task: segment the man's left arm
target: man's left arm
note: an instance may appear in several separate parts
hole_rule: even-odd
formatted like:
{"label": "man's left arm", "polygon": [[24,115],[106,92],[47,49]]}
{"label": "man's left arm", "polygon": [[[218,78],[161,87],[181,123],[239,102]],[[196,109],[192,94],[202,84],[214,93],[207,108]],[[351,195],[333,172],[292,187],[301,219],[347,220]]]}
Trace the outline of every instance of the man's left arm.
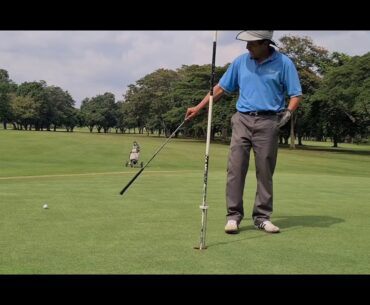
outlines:
{"label": "man's left arm", "polygon": [[292,112],[293,112],[298,108],[300,101],[301,103],[302,97],[302,96],[294,96],[290,98],[287,109],[291,111]]}
{"label": "man's left arm", "polygon": [[294,96],[290,98],[287,109],[286,110],[280,120],[278,124],[278,128],[280,128],[286,124],[290,119],[292,115],[293,111],[295,111],[298,107],[298,106],[302,99],[302,96]]}
{"label": "man's left arm", "polygon": [[296,68],[293,62],[285,56],[285,63],[283,71],[284,81],[286,85],[288,97],[290,95],[290,99],[288,103],[288,106],[280,120],[278,124],[279,128],[285,125],[289,121],[291,117],[293,112],[298,108],[298,106],[302,99],[302,88],[300,82],[298,73]]}

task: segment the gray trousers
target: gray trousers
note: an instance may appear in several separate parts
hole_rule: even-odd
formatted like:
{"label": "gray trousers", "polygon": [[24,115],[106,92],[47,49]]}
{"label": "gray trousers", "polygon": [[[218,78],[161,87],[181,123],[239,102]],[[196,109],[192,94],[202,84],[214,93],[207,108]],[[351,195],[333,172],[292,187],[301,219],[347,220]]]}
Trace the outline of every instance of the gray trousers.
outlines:
{"label": "gray trousers", "polygon": [[236,112],[231,119],[232,131],[232,135],[228,160],[226,193],[227,213],[227,220],[233,219],[240,223],[244,216],[243,201],[243,196],[246,176],[248,171],[251,147],[253,149],[255,161],[257,184],[257,188],[252,216],[255,226],[263,221],[270,219],[273,209],[273,175],[276,163],[278,147],[278,129],[277,124],[279,119],[277,115],[270,115],[252,116]]}

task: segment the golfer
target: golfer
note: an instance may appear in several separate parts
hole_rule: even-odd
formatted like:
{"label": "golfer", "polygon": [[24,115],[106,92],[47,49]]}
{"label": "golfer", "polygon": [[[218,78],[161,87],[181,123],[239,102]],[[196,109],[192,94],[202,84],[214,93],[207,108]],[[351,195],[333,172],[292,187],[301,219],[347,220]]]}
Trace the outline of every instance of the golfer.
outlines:
{"label": "golfer", "polygon": [[[252,216],[255,227],[269,233],[276,233],[281,230],[270,221],[273,210],[273,176],[277,158],[279,129],[289,121],[292,113],[298,106],[302,97],[302,91],[298,74],[295,65],[287,56],[277,51],[272,45],[277,45],[272,39],[273,31],[242,31],[237,35],[236,39],[248,42],[246,47],[249,52],[241,55],[233,61],[214,89],[213,98],[216,102],[225,92],[230,93],[239,90],[239,96],[236,103],[236,112],[231,119],[232,133],[228,161],[226,190],[227,220],[225,232],[231,234],[239,232],[240,223],[244,217],[243,196],[245,181],[248,169],[251,149],[253,149],[255,160],[257,188]],[[198,105],[187,109],[186,120],[191,120],[203,108],[209,103],[209,92]],[[286,95],[289,99],[287,108],[285,108]]]}

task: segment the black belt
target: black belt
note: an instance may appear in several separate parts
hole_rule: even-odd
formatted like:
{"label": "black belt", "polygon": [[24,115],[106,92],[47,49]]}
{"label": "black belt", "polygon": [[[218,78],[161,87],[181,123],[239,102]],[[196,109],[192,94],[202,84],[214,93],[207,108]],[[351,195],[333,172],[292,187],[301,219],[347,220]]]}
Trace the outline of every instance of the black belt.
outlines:
{"label": "black belt", "polygon": [[272,111],[251,111],[249,112],[240,112],[240,113],[249,115],[253,116],[268,115],[277,115],[278,112]]}

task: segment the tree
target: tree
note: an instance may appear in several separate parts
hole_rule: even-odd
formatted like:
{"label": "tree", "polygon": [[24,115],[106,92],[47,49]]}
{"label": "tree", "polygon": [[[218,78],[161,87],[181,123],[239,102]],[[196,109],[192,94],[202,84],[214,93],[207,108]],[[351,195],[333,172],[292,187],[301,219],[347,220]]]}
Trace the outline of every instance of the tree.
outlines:
{"label": "tree", "polygon": [[101,130],[102,128],[105,134],[109,129],[115,126],[117,122],[116,117],[116,107],[114,94],[107,92],[102,95],[98,95],[90,99],[87,98],[82,101],[81,110],[81,114],[85,123],[89,128],[91,133],[95,126],[100,134]]}
{"label": "tree", "polygon": [[28,95],[23,96],[21,95],[12,94],[10,103],[12,112],[14,115],[14,127],[20,130],[24,129],[25,130],[31,130],[31,127],[38,119],[40,111],[40,104],[36,103],[32,97]]}
{"label": "tree", "polygon": [[[180,108],[178,120],[179,123],[184,117],[187,108],[199,103],[210,90],[210,83],[211,65],[193,65],[189,66],[183,65],[178,71],[180,78],[174,89],[175,93],[175,106]],[[230,107],[233,107],[231,101],[236,97],[233,95],[227,95],[222,98],[227,102],[220,101],[214,105],[214,111],[212,116],[213,124],[212,123],[211,138],[213,139],[216,132],[221,132],[226,138],[227,134],[225,129],[229,129]],[[185,127],[186,134],[198,137],[205,137],[207,128],[208,110],[204,108],[195,119],[191,120]],[[228,66],[228,64],[224,66],[215,68],[215,76],[214,83],[217,84],[219,80],[226,70]]]}
{"label": "tree", "polygon": [[43,130],[44,127],[49,130],[51,121],[51,117],[53,116],[53,109],[49,99],[48,94],[46,90],[47,85],[45,81],[40,81],[38,82],[25,82],[18,86],[16,94],[23,97],[30,97],[35,104],[34,109],[37,109],[38,113],[36,117],[32,120],[31,124],[35,125],[35,130]]}
{"label": "tree", "polygon": [[127,112],[126,112],[130,117],[131,121],[135,122],[133,127],[139,127],[139,133],[142,133],[146,123],[146,121],[149,115],[150,103],[150,99],[151,93],[149,89],[145,87],[143,83],[143,79],[137,81],[136,85],[131,84],[124,97],[125,108]]}
{"label": "tree", "polygon": [[75,102],[72,98],[68,91],[64,91],[59,87],[53,86],[49,86],[45,88],[47,95],[48,102],[49,108],[49,112],[48,121],[54,125],[54,132],[58,126],[62,127],[62,126],[66,127],[67,131],[72,130],[77,123],[76,112],[74,106]]}
{"label": "tree", "polygon": [[177,102],[174,93],[176,85],[179,79],[179,75],[176,71],[165,69],[159,69],[139,79],[135,84],[130,84],[128,89],[124,97],[122,111],[125,111],[125,121],[130,122],[130,126],[137,127],[139,128],[139,133],[142,133],[145,127],[149,131],[154,132],[154,130],[158,130],[160,135],[162,129],[166,131],[167,127],[164,117],[165,114],[174,107],[176,107]]}
{"label": "tree", "polygon": [[11,100],[10,95],[11,93],[16,91],[17,87],[17,86],[13,81],[9,79],[9,76],[7,71],[3,69],[0,69],[0,120],[3,124],[4,129],[7,129],[7,123],[12,121],[12,120],[14,116],[11,110],[10,101]]}
{"label": "tree", "polygon": [[362,56],[356,56],[347,61],[341,66],[331,68],[325,76],[322,84],[312,98],[320,107],[319,108],[323,122],[325,122],[325,131],[328,136],[332,137],[333,141],[333,146],[337,147],[339,143],[344,141],[345,137],[352,138],[356,136],[364,137],[368,137],[369,128],[370,92],[370,52]]}

